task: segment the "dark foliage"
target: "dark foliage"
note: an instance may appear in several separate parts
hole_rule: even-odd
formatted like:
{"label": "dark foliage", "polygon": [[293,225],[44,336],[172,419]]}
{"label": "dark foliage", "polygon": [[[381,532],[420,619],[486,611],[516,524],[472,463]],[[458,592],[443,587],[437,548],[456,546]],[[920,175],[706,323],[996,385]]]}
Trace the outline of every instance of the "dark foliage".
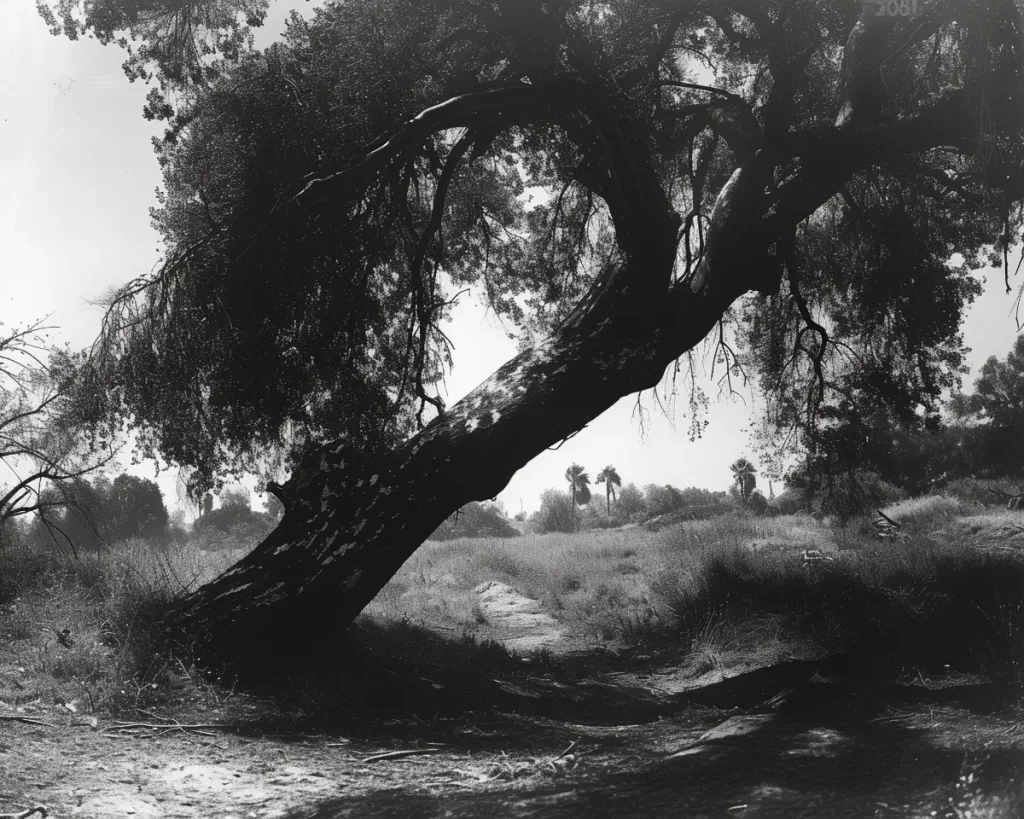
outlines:
{"label": "dark foliage", "polygon": [[[970,274],[1019,224],[1013,144],[1000,136],[1018,126],[1019,78],[1006,61],[1015,11],[1007,2],[945,3],[950,18],[928,17],[895,49],[902,28],[876,38],[885,57],[886,81],[843,86],[854,66],[837,60],[858,15],[856,4],[782,3],[760,12],[745,2],[714,8],[625,0],[597,9],[579,1],[478,4],[452,0],[329,3],[308,22],[294,18],[282,42],[258,54],[245,48],[247,27],[263,19],[264,2],[235,0],[138,8],[115,0],[84,6],[66,0],[41,10],[51,27],[72,37],[88,31],[104,42],[131,39],[128,73],[190,89],[157,151],[165,172],[164,204],[153,215],[169,249],[160,275],[131,284],[114,300],[97,361],[108,402],[93,407],[94,419],[113,413],[135,419],[143,450],[192,466],[192,490],[200,495],[224,470],[269,467],[309,443],[345,438],[371,453],[387,450],[442,406],[432,386],[448,359],[441,326],[454,285],[483,284],[493,307],[526,332],[543,332],[568,314],[619,242],[615,195],[599,182],[577,122],[537,100],[524,110],[509,97],[503,122],[470,114],[461,135],[443,127],[379,160],[368,158],[401,123],[463,93],[514,87],[512,94],[581,83],[614,86],[684,220],[685,275],[700,256],[715,197],[759,133],[778,156],[767,188],[781,196],[789,176],[814,163],[815,139],[829,137],[839,87],[842,125],[883,123],[939,104],[950,87],[981,88],[985,117],[972,125],[975,154],[934,150],[863,163],[768,253],[788,274],[739,305],[730,317],[767,394],[772,427],[814,429],[820,401],[840,412],[883,403],[902,419],[933,410],[942,390],[955,384],[963,356],[958,320],[979,287]],[[685,82],[687,54],[714,63],[722,82],[716,90]],[[545,189],[551,197],[527,210],[520,197],[526,186]],[[722,359],[730,372],[740,363],[723,342]]]}
{"label": "dark foliage", "polygon": [[514,537],[520,534],[509,522],[499,509],[493,505],[474,502],[463,507],[431,534],[430,540],[448,540],[461,537],[472,538],[501,538]]}

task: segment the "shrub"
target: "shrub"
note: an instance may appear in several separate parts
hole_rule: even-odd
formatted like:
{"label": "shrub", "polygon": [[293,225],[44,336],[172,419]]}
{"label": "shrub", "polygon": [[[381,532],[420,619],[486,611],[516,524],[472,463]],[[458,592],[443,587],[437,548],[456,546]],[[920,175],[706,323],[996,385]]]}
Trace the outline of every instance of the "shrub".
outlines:
{"label": "shrub", "polygon": [[777,496],[774,503],[780,515],[790,515],[809,510],[810,504],[805,491],[799,488],[788,488]]}
{"label": "shrub", "polygon": [[514,537],[519,535],[518,530],[514,528],[495,505],[472,502],[461,508],[458,512],[447,519],[430,535],[429,540],[448,540],[456,538]]}
{"label": "shrub", "polygon": [[947,483],[941,493],[960,500],[996,506],[1005,507],[1007,502],[1007,495],[1017,495],[1024,494],[1024,485],[1016,479],[968,478],[958,478]]}
{"label": "shrub", "polygon": [[811,509],[820,517],[828,516],[835,517],[841,525],[845,525],[848,521],[873,509],[889,505],[902,499],[905,495],[901,490],[883,480],[875,473],[859,470],[851,470],[823,478],[821,485],[815,493]]}
{"label": "shrub", "polygon": [[962,503],[957,499],[940,495],[930,495],[901,501],[882,510],[886,516],[905,526],[920,527],[943,521],[962,514],[967,511]]}
{"label": "shrub", "polygon": [[571,533],[574,528],[574,517],[571,497],[568,493],[553,489],[542,492],[540,508],[531,518],[531,525],[534,531],[541,533],[558,532]]}

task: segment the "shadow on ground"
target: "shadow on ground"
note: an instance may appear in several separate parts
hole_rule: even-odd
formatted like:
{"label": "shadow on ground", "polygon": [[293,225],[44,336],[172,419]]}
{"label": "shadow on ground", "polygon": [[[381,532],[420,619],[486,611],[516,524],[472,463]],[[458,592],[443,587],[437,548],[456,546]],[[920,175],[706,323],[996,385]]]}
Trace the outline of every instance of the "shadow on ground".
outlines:
{"label": "shadow on ground", "polygon": [[334,819],[342,817],[590,817],[773,817],[799,819],[886,817],[1018,817],[1024,814],[1024,793],[1020,780],[1024,767],[1024,752],[1018,746],[964,751],[961,743],[949,742],[951,730],[962,737],[970,722],[975,730],[984,727],[965,712],[932,714],[942,725],[927,723],[911,727],[876,709],[850,708],[850,703],[819,700],[813,709],[731,717],[700,739],[654,760],[618,760],[618,771],[600,765],[572,780],[534,785],[529,792],[514,787],[483,793],[448,791],[427,793],[398,789],[349,798],[341,797],[287,813],[288,819]]}

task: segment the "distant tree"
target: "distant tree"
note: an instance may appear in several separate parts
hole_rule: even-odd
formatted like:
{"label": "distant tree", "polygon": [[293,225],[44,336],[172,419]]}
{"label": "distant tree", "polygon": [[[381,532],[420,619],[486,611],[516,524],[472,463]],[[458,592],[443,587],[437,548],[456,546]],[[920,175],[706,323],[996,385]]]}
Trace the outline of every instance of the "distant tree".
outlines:
{"label": "distant tree", "polygon": [[566,470],[565,477],[569,483],[572,503],[572,512],[573,528],[575,531],[576,511],[576,506],[589,503],[591,496],[589,487],[590,479],[582,466],[574,463]]}
{"label": "distant tree", "polygon": [[730,467],[733,474],[733,480],[742,501],[746,502],[756,486],[756,470],[753,464],[747,459],[741,457],[733,463]]}
{"label": "distant tree", "polygon": [[899,500],[905,495],[899,488],[883,480],[875,473],[855,468],[834,469],[819,476],[811,476],[810,480],[815,486],[810,507],[817,517],[832,517],[844,528],[851,519]]}
{"label": "distant tree", "polygon": [[103,502],[103,528],[110,542],[117,542],[136,537],[149,538],[160,538],[166,536],[169,519],[161,491],[154,481],[122,473],[113,480]]}
{"label": "distant tree", "polygon": [[809,507],[809,503],[805,491],[795,487],[787,487],[785,491],[781,492],[775,499],[775,504],[779,514],[784,515],[788,515],[795,514],[802,511],[806,511]]}
{"label": "distant tree", "polygon": [[220,506],[202,515],[193,524],[193,531],[202,536],[212,549],[223,543],[233,546],[262,536],[273,528],[274,522],[270,515],[252,510],[248,491],[240,487],[228,487],[219,493]]}
{"label": "distant tree", "polygon": [[242,487],[230,487],[222,490],[219,495],[220,505],[221,508],[240,508],[251,509],[250,497],[250,493]]}
{"label": "distant tree", "polygon": [[540,508],[530,519],[533,528],[540,533],[557,532],[575,532],[575,505],[569,493],[553,489],[549,489],[542,492],[540,500]]}
{"label": "distant tree", "polygon": [[767,514],[769,510],[769,503],[767,499],[760,490],[753,489],[746,500],[746,507],[755,514],[759,516]]}
{"label": "distant tree", "polygon": [[611,501],[615,494],[615,487],[621,487],[621,478],[613,466],[609,465],[604,468],[596,477],[596,483],[600,484],[604,482],[606,490],[606,511],[609,516],[611,515]]}
{"label": "distant tree", "polygon": [[984,420],[996,427],[1015,429],[1024,427],[1024,335],[1018,335],[1004,361],[992,355],[982,366],[974,387],[974,392],[968,399],[968,406]]}
{"label": "distant tree", "polygon": [[106,508],[110,485],[109,479],[101,477],[91,481],[84,478],[66,484],[58,490],[55,486],[42,489],[39,500],[46,505],[53,504],[45,518],[41,516],[35,518],[30,527],[33,542],[42,548],[48,545],[68,546],[76,555],[84,551],[95,551],[112,542],[106,525],[107,517]]}
{"label": "distant tree", "polygon": [[170,513],[168,529],[171,539],[177,542],[184,541],[187,537],[188,532],[190,525],[187,520],[187,515],[184,509],[178,508]]}
{"label": "distant tree", "polygon": [[446,540],[463,537],[468,538],[483,538],[490,537],[505,538],[518,536],[519,532],[508,521],[497,504],[473,502],[463,507],[446,521],[431,534],[430,539],[437,540]]}
{"label": "distant tree", "polygon": [[1004,361],[994,356],[984,363],[975,382],[973,393],[967,397],[966,404],[976,421],[974,428],[967,427],[966,436],[980,443],[980,454],[983,462],[977,472],[992,475],[1017,475],[1024,472],[1024,336],[1018,336]]}
{"label": "distant tree", "polygon": [[264,510],[269,517],[275,521],[279,521],[284,513],[284,506],[280,499],[271,492],[267,492],[263,504]]}
{"label": "distant tree", "polygon": [[[80,377],[81,358],[52,347],[46,340],[50,327],[36,322],[26,327],[0,331],[0,463],[4,466],[0,479],[0,524],[27,516],[33,516],[50,538],[65,545],[75,546],[61,527],[65,510],[79,502],[87,500],[91,489],[84,478],[107,464],[114,455],[109,425],[102,425],[83,434],[79,409],[83,389]],[[83,508],[76,517],[89,527],[92,519]]]}
{"label": "distant tree", "polygon": [[685,504],[681,491],[670,485],[649,484],[645,488],[645,505],[649,515],[654,516],[672,513],[683,508]]}
{"label": "distant tree", "polygon": [[719,491],[712,491],[705,488],[687,487],[679,492],[685,509],[704,512],[710,516],[731,506],[728,493]]}
{"label": "distant tree", "polygon": [[630,483],[620,489],[616,507],[624,522],[630,522],[645,515],[646,511],[646,503],[644,494],[634,483]]}

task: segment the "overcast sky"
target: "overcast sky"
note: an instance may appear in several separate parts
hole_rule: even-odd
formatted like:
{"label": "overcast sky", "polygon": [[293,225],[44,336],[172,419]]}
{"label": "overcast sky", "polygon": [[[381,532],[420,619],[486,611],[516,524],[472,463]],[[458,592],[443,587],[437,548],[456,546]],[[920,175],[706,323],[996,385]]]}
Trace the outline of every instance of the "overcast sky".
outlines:
{"label": "overcast sky", "polygon": [[[161,180],[150,139],[162,130],[141,116],[146,86],[129,83],[121,70],[122,52],[89,40],[74,42],[50,36],[31,0],[0,0],[0,160],[0,322],[15,327],[50,314],[50,323],[59,326],[54,338],[80,348],[91,343],[98,331],[102,312],[88,304],[112,287],[151,270],[160,257],[159,238],[150,225],[149,211]],[[728,463],[751,452],[748,428],[751,399],[716,402],[713,390],[709,428],[702,439],[692,444],[687,435],[688,419],[680,412],[668,420],[645,398],[649,413],[646,439],[642,441],[633,398],[626,398],[555,452],[546,452],[518,473],[500,497],[510,513],[537,508],[539,493],[547,487],[564,488],[563,472],[572,461],[583,464],[593,477],[604,465],[614,464],[624,481],[726,489],[730,480]],[[449,334],[455,344],[455,370],[448,380],[448,404],[465,394],[516,352],[514,343],[471,295],[462,299]],[[1015,336],[1011,297],[1004,296],[999,272],[991,272],[985,296],[973,307],[964,329],[975,368],[990,355],[1005,356]],[[287,3],[278,2],[259,37],[264,46],[282,30]],[[172,477],[160,479],[169,507],[176,503]],[[152,467],[131,470],[152,477]]]}

